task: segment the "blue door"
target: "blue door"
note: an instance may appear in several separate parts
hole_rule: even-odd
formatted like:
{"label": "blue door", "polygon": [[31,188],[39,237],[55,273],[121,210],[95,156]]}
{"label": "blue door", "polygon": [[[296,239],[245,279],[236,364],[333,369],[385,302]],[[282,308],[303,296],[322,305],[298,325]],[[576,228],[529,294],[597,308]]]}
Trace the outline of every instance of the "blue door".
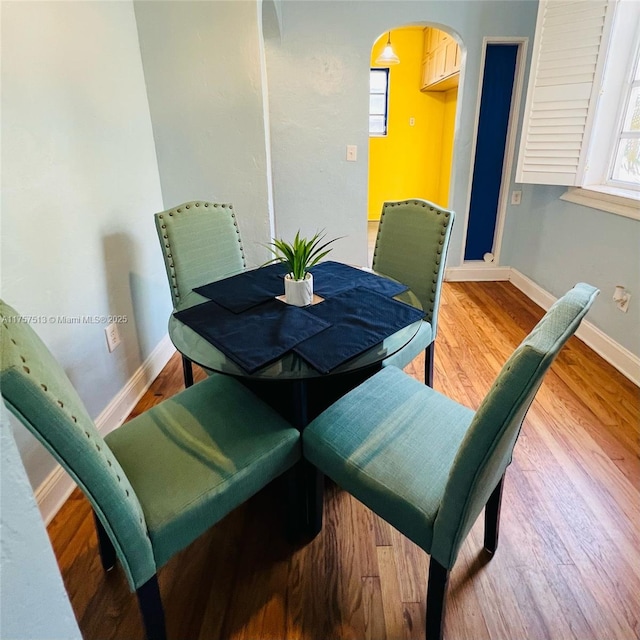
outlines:
{"label": "blue door", "polygon": [[487,44],[481,99],[467,234],[464,260],[483,260],[484,255],[493,251],[495,233],[508,127],[518,48],[518,44]]}

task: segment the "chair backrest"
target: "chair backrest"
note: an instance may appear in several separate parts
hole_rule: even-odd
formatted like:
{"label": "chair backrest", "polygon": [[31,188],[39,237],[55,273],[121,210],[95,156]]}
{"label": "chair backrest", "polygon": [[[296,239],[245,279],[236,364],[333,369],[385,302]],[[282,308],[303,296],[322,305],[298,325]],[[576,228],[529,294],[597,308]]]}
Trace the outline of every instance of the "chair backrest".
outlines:
{"label": "chair backrest", "polygon": [[240,234],[232,204],[194,201],[185,203],[167,211],[155,214],[155,223],[162,250],[174,307],[178,306],[180,299],[194,288],[239,272],[246,268],[246,263]]}
{"label": "chair backrest", "polygon": [[425,320],[431,323],[434,339],[437,331],[437,319],[441,288],[452,227],[455,216],[454,212],[442,208],[428,201],[419,199],[384,203],[378,230],[372,264],[372,268],[378,272],[389,276],[407,285],[419,299],[425,312]]}
{"label": "chair backrest", "polygon": [[8,408],[48,450],[74,479],[89,499],[112,541],[133,590],[142,584],[155,574],[155,561],[144,515],[137,497],[120,465],[99,433],[64,371],[34,331],[13,308],[0,300],[0,391]]}
{"label": "chair backrest", "polygon": [[476,413],[455,457],[435,523],[431,555],[445,567],[452,567],[462,543],[506,469],[511,460],[514,447],[526,414],[548,369],[568,339],[574,334],[583,318],[593,303],[599,291],[588,284],[580,283],[556,302],[508,359]]}

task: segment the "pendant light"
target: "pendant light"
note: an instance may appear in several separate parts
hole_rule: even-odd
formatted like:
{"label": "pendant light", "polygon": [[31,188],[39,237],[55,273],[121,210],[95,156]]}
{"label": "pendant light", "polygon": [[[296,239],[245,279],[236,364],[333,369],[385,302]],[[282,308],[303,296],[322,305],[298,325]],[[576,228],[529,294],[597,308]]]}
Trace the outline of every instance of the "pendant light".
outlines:
{"label": "pendant light", "polygon": [[388,39],[387,43],[379,56],[375,59],[375,64],[381,66],[388,66],[401,63],[398,57],[395,53],[392,47],[390,37],[390,30],[388,33]]}

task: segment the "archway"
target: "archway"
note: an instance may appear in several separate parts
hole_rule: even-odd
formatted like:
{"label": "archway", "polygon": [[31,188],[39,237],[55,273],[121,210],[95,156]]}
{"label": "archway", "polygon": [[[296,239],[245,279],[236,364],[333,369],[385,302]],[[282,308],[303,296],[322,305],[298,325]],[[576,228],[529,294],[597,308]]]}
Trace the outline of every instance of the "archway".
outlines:
{"label": "archway", "polygon": [[[395,28],[381,35],[372,46],[370,65],[371,70],[369,147],[368,200],[369,244],[371,248],[384,201],[412,198],[423,198],[444,207],[448,206],[454,143],[454,135],[461,61],[460,47],[452,35],[439,29],[421,24]],[[389,39],[400,63],[391,65],[376,64],[376,60]],[[387,75],[386,107],[384,126],[380,126],[380,87]]]}

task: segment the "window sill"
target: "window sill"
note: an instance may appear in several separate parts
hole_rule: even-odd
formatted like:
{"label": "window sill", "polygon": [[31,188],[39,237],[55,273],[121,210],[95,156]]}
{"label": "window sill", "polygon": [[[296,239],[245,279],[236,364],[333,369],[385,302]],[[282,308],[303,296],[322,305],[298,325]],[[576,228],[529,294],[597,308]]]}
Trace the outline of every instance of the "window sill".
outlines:
{"label": "window sill", "polygon": [[590,186],[588,187],[569,187],[567,191],[559,197],[560,199],[637,220],[640,220],[640,193],[635,191],[620,189],[604,186]]}

